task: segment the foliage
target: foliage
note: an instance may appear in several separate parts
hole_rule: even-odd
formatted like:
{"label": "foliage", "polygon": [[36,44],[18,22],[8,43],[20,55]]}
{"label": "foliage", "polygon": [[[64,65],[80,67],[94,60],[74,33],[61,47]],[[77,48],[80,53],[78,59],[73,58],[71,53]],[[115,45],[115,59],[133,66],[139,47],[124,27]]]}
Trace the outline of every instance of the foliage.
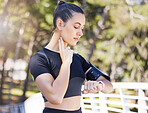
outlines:
{"label": "foliage", "polygon": [[[96,43],[96,49],[91,61],[101,61],[95,64],[99,66],[98,67],[102,68],[106,71],[108,71],[110,65],[115,63],[119,66],[116,67],[124,67],[123,72],[128,71],[130,74],[133,68],[134,68],[142,74],[142,69],[144,73],[148,68],[144,68],[147,64],[146,59],[147,61],[147,42],[148,44],[147,37],[147,30],[148,26],[147,24],[148,14],[147,9],[147,4],[132,6],[128,6],[124,1],[120,0],[121,1],[107,0],[103,1],[99,0],[87,0],[87,4],[85,9],[87,22],[89,29],[85,27],[84,34],[85,34],[80,41],[79,46],[84,49],[84,53],[80,52],[82,54],[86,57],[86,53],[89,49],[90,42],[93,37],[88,36],[87,31],[93,34],[95,27],[100,19],[102,18],[103,9],[108,5],[111,7],[109,11],[109,17],[106,22],[106,26],[109,27],[103,31],[101,38],[98,36],[99,40]],[[8,12],[5,21],[8,25],[3,28],[2,30],[6,37],[1,37],[0,46],[1,44],[1,50],[6,45],[8,45],[10,49],[10,53],[8,54],[14,53],[16,44],[18,39],[18,34],[19,30],[24,23],[25,25],[25,31],[23,37],[24,42],[23,43],[23,47],[21,48],[21,52],[20,57],[27,55],[27,45],[29,44],[29,40],[34,37],[34,34],[36,30],[37,23],[40,23],[40,29],[35,47],[34,49],[37,50],[41,49],[41,47],[45,46],[48,42],[50,38],[50,31],[52,30],[52,26],[53,12],[56,6],[57,2],[58,1],[48,0],[32,1],[28,0],[24,2],[16,0],[10,3],[7,10]],[[146,20],[142,20],[137,17],[131,17],[130,12],[131,7],[134,13],[143,16]],[[1,1],[1,7],[0,11],[1,15],[4,7],[4,1]],[[79,6],[84,6],[83,2],[77,1],[72,2],[81,5]],[[99,59],[94,59],[97,57]],[[7,38],[7,41],[4,39]],[[15,7],[16,5],[17,3],[17,7]],[[76,47],[75,48],[77,51]]]}
{"label": "foliage", "polygon": [[[93,40],[96,36],[97,40],[95,44],[94,52],[90,60],[93,63],[103,71],[107,73],[116,81],[129,81],[148,82],[148,72],[148,23],[147,25],[148,17],[148,1],[144,4],[140,5],[131,6],[126,3],[126,1],[120,0],[73,0],[66,0],[67,2],[71,2],[77,4],[83,8],[85,12],[87,22],[84,31],[84,36],[80,40],[77,46],[73,47],[74,50],[79,53],[86,58]],[[8,4],[6,16],[2,27],[0,23],[0,32],[2,33],[0,36],[0,60],[2,60],[4,51],[8,51],[8,58],[14,58],[17,44],[19,39],[19,32],[22,27],[24,30],[23,37],[23,41],[21,46],[18,58],[24,59],[28,62],[29,43],[33,40],[35,36],[37,37],[34,43],[33,54],[34,54],[48,43],[51,37],[51,33],[53,26],[52,19],[53,21],[53,12],[57,5],[57,0],[28,0],[24,1],[20,0],[13,0]],[[102,30],[101,34],[97,35],[95,33],[98,29],[98,24],[103,17],[104,10],[106,6],[109,6],[109,15],[105,23],[106,28]],[[5,0],[0,0],[0,21],[2,20],[5,4]]]}

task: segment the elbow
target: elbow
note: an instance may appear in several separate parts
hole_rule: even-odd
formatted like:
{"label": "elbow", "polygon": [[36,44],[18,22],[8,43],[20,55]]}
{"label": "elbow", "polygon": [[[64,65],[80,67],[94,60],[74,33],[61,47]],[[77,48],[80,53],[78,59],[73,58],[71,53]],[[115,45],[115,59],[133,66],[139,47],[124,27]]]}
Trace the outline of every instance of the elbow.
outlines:
{"label": "elbow", "polygon": [[63,100],[63,98],[59,97],[58,97],[54,95],[55,96],[53,96],[49,99],[47,99],[49,103],[50,101],[51,104],[58,105],[62,104]]}
{"label": "elbow", "polygon": [[52,101],[50,101],[51,104],[58,105],[59,105],[63,102],[61,101],[56,99]]}
{"label": "elbow", "polygon": [[52,104],[58,105],[62,104],[62,100],[64,99],[54,99],[53,103]]}

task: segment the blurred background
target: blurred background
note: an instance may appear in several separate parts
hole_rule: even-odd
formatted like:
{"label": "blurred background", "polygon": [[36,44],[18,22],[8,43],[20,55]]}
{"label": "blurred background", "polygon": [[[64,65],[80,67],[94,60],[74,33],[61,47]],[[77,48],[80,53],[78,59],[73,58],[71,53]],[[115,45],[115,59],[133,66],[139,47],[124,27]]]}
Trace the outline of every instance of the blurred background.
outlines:
{"label": "blurred background", "polygon": [[[79,42],[73,49],[84,57],[91,62],[101,70],[106,73],[110,76],[113,82],[148,82],[148,0],[66,0],[64,1],[74,3],[78,5],[84,10],[86,17],[86,25],[83,31],[84,35]],[[53,27],[52,21],[53,19],[53,12],[57,5],[58,0],[0,0],[0,105],[14,104],[22,102],[32,95],[39,92],[29,71],[28,63],[31,56],[41,49],[50,41],[51,35],[51,31]]]}

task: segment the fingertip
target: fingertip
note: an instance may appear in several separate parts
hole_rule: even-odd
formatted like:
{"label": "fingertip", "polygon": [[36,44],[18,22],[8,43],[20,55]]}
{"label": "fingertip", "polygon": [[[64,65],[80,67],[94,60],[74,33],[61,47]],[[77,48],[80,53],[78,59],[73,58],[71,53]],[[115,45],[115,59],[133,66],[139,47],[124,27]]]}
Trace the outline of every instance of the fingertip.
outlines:
{"label": "fingertip", "polygon": [[82,92],[87,93],[85,90]]}
{"label": "fingertip", "polygon": [[82,92],[87,93],[89,92],[85,90]]}

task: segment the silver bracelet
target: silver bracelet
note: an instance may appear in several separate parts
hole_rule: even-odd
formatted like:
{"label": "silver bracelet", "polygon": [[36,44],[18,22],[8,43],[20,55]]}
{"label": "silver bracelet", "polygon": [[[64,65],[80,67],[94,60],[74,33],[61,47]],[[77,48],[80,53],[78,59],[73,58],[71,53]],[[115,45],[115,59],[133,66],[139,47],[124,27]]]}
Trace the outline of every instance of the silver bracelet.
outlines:
{"label": "silver bracelet", "polygon": [[[99,84],[102,84],[102,87],[100,91],[102,91],[105,87],[105,85],[103,81],[98,81]],[[99,88],[100,88],[100,87],[99,86]]]}

